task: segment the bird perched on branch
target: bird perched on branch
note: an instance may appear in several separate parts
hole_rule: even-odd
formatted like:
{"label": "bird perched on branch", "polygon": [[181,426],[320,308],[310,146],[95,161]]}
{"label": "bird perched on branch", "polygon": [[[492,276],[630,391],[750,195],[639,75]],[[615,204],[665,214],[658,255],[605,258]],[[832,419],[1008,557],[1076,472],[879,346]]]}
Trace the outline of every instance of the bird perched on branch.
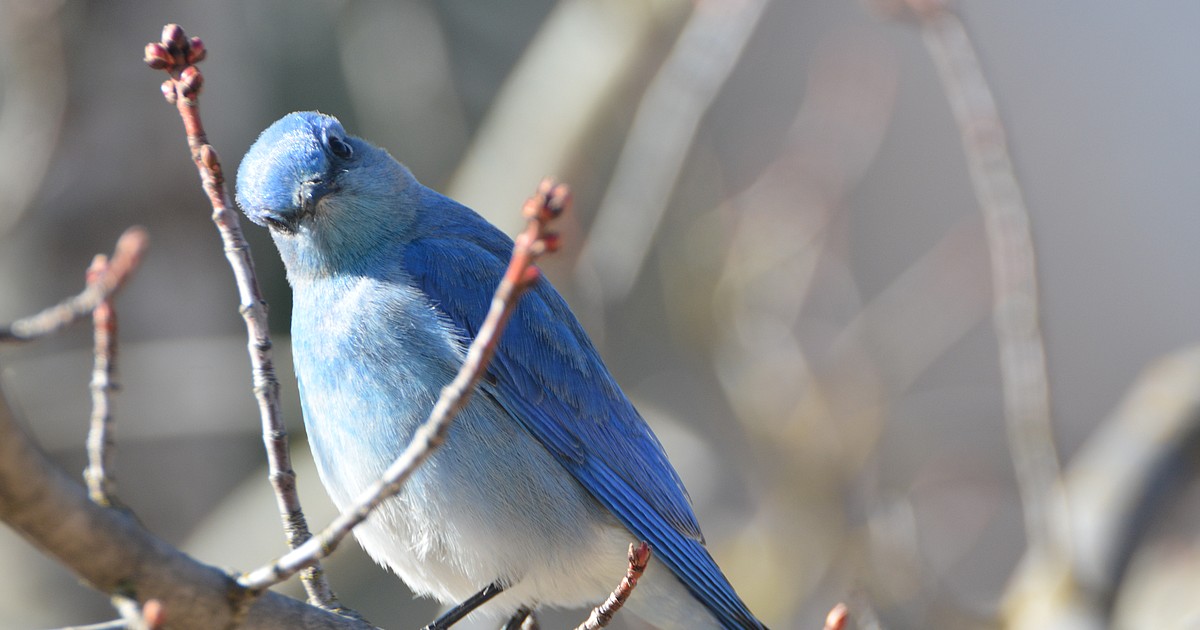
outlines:
{"label": "bird perched on branch", "polygon": [[[685,489],[655,436],[615,382],[568,306],[547,280],[539,279],[518,304],[477,393],[452,425],[447,441],[402,489],[354,532],[372,558],[395,571],[417,594],[431,596],[464,612],[518,620],[540,606],[576,607],[601,602],[624,573],[629,544],[647,541],[653,558],[626,608],[662,628],[762,628],[708,554]],[[321,478],[335,505],[344,510],[400,453],[462,364],[466,349],[482,323],[514,243],[475,212],[424,186],[384,150],[347,133],[335,118],[313,112],[288,114],[264,131],[243,159],[237,175],[237,202],[251,220],[270,229],[293,289],[292,346],[306,429]]]}

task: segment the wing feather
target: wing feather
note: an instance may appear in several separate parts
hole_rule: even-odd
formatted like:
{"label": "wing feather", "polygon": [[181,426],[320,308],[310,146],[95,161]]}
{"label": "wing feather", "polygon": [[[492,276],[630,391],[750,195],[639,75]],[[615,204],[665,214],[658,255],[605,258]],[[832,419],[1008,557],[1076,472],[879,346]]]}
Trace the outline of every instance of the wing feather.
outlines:
{"label": "wing feather", "polygon": [[[540,441],[565,469],[638,538],[648,541],[656,557],[673,571],[687,588],[729,628],[762,627],[740,600],[703,545],[703,539],[684,488],[656,437],[616,384],[563,299],[547,281],[541,279],[519,303],[499,345],[483,387],[519,423]],[[447,220],[432,235],[412,240],[404,250],[405,271],[465,340],[474,339],[511,252],[512,241],[472,212],[456,204],[439,211],[470,213]]]}

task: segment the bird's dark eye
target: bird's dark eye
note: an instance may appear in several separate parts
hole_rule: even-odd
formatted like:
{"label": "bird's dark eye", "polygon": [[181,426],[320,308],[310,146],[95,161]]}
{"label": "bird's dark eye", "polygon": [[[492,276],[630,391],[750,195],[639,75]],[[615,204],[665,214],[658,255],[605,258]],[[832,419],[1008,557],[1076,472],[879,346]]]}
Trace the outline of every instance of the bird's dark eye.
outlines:
{"label": "bird's dark eye", "polygon": [[353,150],[351,146],[341,138],[337,136],[331,135],[327,137],[327,144],[331,153],[339,159],[348,160],[353,156]]}

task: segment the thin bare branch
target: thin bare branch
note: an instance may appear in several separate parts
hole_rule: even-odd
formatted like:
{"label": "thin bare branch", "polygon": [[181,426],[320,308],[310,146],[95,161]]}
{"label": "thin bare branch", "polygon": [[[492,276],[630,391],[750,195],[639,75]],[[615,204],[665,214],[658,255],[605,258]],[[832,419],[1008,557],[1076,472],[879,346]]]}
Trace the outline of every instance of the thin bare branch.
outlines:
{"label": "thin bare branch", "polygon": [[547,229],[548,222],[562,214],[570,204],[570,194],[566,186],[547,179],[541,182],[535,195],[526,202],[523,211],[528,227],[516,238],[511,260],[495,293],[486,317],[468,350],[465,361],[453,381],[444,388],[429,417],[416,431],[410,443],[378,480],[365,490],[356,500],[353,507],[343,512],[323,531],[271,564],[244,574],[238,581],[241,586],[253,590],[264,590],[287,579],[301,569],[331,554],[346,536],[382,502],[398,493],[412,473],[444,443],[453,419],[468,403],[496,350],[502,333],[521,295],[538,281],[541,272],[533,264],[544,252],[557,250],[558,236]]}
{"label": "thin bare branch", "polygon": [[[118,387],[115,378],[115,367],[117,340],[117,318],[111,295],[102,301],[93,311],[94,363],[90,386],[92,401],[92,410],[87,441],[88,465],[84,472],[84,477],[91,499],[98,504],[108,506],[113,505],[115,493],[111,470],[111,457],[114,444],[113,430],[114,426],[111,408],[110,393]],[[89,285],[96,282],[107,271],[109,264],[106,256],[97,254],[87,272],[87,281]]]}
{"label": "thin bare branch", "polygon": [[[202,185],[212,207],[212,219],[222,238],[226,257],[233,271],[240,298],[240,310],[246,325],[254,391],[258,403],[269,472],[288,545],[293,550],[312,537],[296,491],[295,473],[291,464],[286,427],[283,422],[279,402],[279,384],[274,371],[266,303],[259,287],[252,258],[226,187],[222,166],[214,148],[208,143],[198,109],[198,97],[203,85],[203,76],[196,65],[206,57],[206,49],[199,37],[188,38],[181,27],[171,23],[163,29],[161,41],[146,44],[145,61],[152,68],[165,70],[171,77],[162,84],[162,92],[167,101],[176,106],[184,126],[192,158],[199,172]],[[327,609],[341,609],[319,563],[311,563],[301,576],[310,602]]]}
{"label": "thin bare branch", "polygon": [[118,240],[113,256],[108,262],[106,271],[101,274],[80,293],[35,315],[20,319],[7,326],[0,327],[0,342],[20,342],[29,341],[58,332],[73,323],[91,314],[99,304],[119,291],[139,264],[148,244],[148,235],[143,228],[135,226],[127,229]]}
{"label": "thin bare branch", "polygon": [[1006,136],[995,101],[971,41],[961,20],[939,0],[909,0],[910,8],[919,21],[929,53],[938,68],[942,83],[959,126],[970,174],[986,225],[993,277],[993,322],[998,341],[1010,448],[1025,516],[1026,535],[1031,546],[1045,548],[1054,547],[1056,511],[1065,509],[1062,496],[1056,491],[1060,470],[1053,432],[1044,344],[1040,328],[1036,260],[1028,213],[1008,150]]}
{"label": "thin bare branch", "polygon": [[650,546],[646,542],[642,542],[638,545],[630,544],[628,552],[628,566],[626,574],[617,587],[602,604],[593,609],[587,620],[575,630],[598,630],[607,626],[611,621],[613,617],[623,606],[637,584],[648,564],[651,554]]}

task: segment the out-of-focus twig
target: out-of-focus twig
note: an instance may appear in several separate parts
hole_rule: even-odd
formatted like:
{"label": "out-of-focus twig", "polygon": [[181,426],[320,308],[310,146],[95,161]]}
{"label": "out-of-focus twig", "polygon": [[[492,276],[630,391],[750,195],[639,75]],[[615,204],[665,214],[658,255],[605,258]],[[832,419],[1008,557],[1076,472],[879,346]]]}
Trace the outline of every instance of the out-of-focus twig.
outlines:
{"label": "out-of-focus twig", "polygon": [[83,626],[70,626],[59,630],[158,630],[165,625],[165,609],[158,600],[152,599],[141,605],[134,599],[123,595],[114,595],[111,600],[121,617],[117,619]]}
{"label": "out-of-focus twig", "polygon": [[1185,479],[1195,479],[1200,470],[1195,453],[1200,452],[1200,348],[1193,347],[1161,359],[1147,368],[1109,420],[1100,426],[1075,456],[1063,477],[1063,489],[1071,502],[1069,530],[1073,534],[1063,553],[1047,554],[1031,548],[1008,587],[1005,600],[1006,627],[1021,630],[1037,628],[1113,628],[1112,612],[1130,560],[1156,515],[1163,514]]}
{"label": "out-of-focus twig", "polygon": [[648,543],[642,542],[638,545],[630,544],[628,554],[628,565],[626,574],[616,588],[602,604],[593,609],[586,621],[575,630],[598,630],[607,626],[611,621],[614,615],[622,608],[644,572],[650,559],[651,551]]}
{"label": "out-of-focus twig", "polygon": [[548,222],[562,214],[570,204],[570,195],[566,186],[547,179],[540,184],[536,194],[525,203],[523,211],[528,227],[516,238],[511,260],[495,293],[486,317],[468,350],[463,364],[453,381],[443,389],[427,420],[418,428],[409,444],[377,481],[361,493],[351,508],[343,512],[327,527],[311,539],[270,564],[244,574],[238,581],[245,588],[258,592],[281,582],[300,570],[331,554],[345,537],[381,503],[399,492],[412,473],[444,443],[453,419],[468,403],[496,350],[502,333],[521,295],[538,281],[540,273],[534,263],[544,252],[557,250],[559,240],[557,234],[548,230]]}
{"label": "out-of-focus twig", "polygon": [[114,253],[103,272],[80,293],[37,314],[18,320],[7,326],[0,327],[0,342],[17,342],[28,341],[54,333],[91,314],[99,304],[119,290],[138,266],[148,244],[148,235],[142,227],[131,227],[122,234],[117,243]]}
{"label": "out-of-focus twig", "polygon": [[[102,301],[93,311],[94,363],[90,386],[92,402],[92,409],[87,440],[88,465],[84,472],[84,477],[91,499],[99,504],[108,506],[113,504],[114,492],[111,467],[111,456],[114,443],[110,393],[118,387],[115,378],[117,339],[117,317],[111,296]],[[98,281],[108,268],[108,258],[97,254],[87,272],[87,283],[91,284]]]}
{"label": "out-of-focus twig", "polygon": [[141,613],[148,626],[153,630],[157,630],[165,626],[167,619],[166,607],[158,600],[154,599],[149,599],[141,606]]}
{"label": "out-of-focus twig", "polygon": [[[171,76],[162,85],[162,92],[168,102],[176,105],[185,129],[188,145],[213,211],[212,219],[221,236],[226,257],[234,273],[240,300],[240,311],[246,324],[254,392],[259,406],[263,437],[268,460],[269,478],[274,490],[288,545],[294,549],[312,537],[296,491],[295,473],[291,464],[286,427],[283,422],[279,402],[279,384],[275,375],[268,324],[267,306],[259,287],[252,258],[226,187],[222,166],[215,150],[208,142],[198,110],[198,97],[203,85],[203,76],[196,65],[206,57],[207,51],[199,37],[188,38],[180,25],[168,24],[163,30],[161,41],[146,44],[145,61],[151,68],[165,70]],[[301,576],[310,602],[325,608],[336,609],[341,608],[318,563],[311,563]]]}
{"label": "out-of-focus twig", "polygon": [[965,215],[943,234],[940,239],[864,306],[834,339],[831,345],[832,362],[840,362],[840,370],[854,369],[856,355],[867,351],[882,378],[880,384],[885,394],[898,395],[908,390],[917,379],[956,342],[988,315],[988,264],[978,253],[987,245],[982,222],[977,215]]}
{"label": "out-of-focus twig", "polygon": [[67,69],[62,24],[64,1],[36,1],[0,2],[0,103],[0,146],[21,148],[0,155],[0,190],[4,190],[4,202],[0,207],[0,234],[4,234],[13,226],[33,200],[45,178],[61,134],[67,102]]}
{"label": "out-of-focus twig", "polygon": [[699,123],[736,65],[767,4],[768,0],[700,0],[663,66],[647,90],[635,116],[612,179],[575,269],[578,281],[593,292],[593,301],[599,304],[622,300],[635,282],[681,172]]}
{"label": "out-of-focus twig", "polygon": [[[655,0],[651,2],[602,2],[570,0],[554,4],[491,103],[445,194],[483,213],[491,222],[512,235],[524,227],[510,210],[528,197],[527,183],[549,172],[564,176],[596,148],[592,136],[607,128],[614,108],[628,104],[631,85],[639,85],[646,66],[659,61],[661,42],[674,36],[681,17],[694,0]],[[546,100],[547,93],[556,94],[554,99]]]}
{"label": "out-of-focus twig", "polygon": [[127,625],[124,619],[119,618],[113,620],[91,624],[80,626],[65,626],[59,630],[126,630]]}
{"label": "out-of-focus twig", "polygon": [[[144,608],[137,600],[123,595],[115,595],[112,599],[114,606],[120,614],[126,630],[158,630],[162,625],[161,604],[156,600],[149,600]],[[149,609],[150,615],[146,614],[145,608]]]}
{"label": "out-of-focus twig", "polygon": [[1039,303],[1036,262],[1029,216],[1008,150],[1006,136],[995,101],[971,41],[961,20],[940,0],[909,0],[910,9],[919,21],[928,51],[936,66],[961,133],[970,175],[984,217],[991,259],[993,283],[993,321],[998,341],[1009,442],[1025,517],[1026,536],[1031,547],[1054,548],[1056,511],[1065,509],[1062,496],[1056,491],[1060,471],[1051,421],[1050,398],[1044,347],[1039,321]]}
{"label": "out-of-focus twig", "polygon": [[[774,506],[745,521],[739,536],[741,543],[761,550],[759,554],[737,554],[725,561],[724,570],[731,575],[754,576],[760,597],[777,604],[776,617],[793,618],[815,593],[783,585],[803,583],[816,590],[824,575],[850,539],[842,527],[816,528],[801,540],[786,534],[802,512],[775,507],[826,504],[829,510],[841,510],[844,490],[862,482],[862,462],[871,455],[885,425],[886,393],[877,365],[883,361],[868,352],[866,327],[849,321],[845,332],[828,348],[809,347],[811,314],[859,309],[860,301],[844,233],[849,219],[847,197],[868,172],[889,130],[898,82],[893,52],[875,36],[857,32],[840,32],[817,43],[806,74],[805,96],[779,155],[753,184],[730,199],[718,213],[722,239],[705,248],[689,247],[687,251],[726,251],[712,300],[695,306],[714,311],[713,365],[723,391],[754,450],[745,469],[764,489],[762,504]],[[681,264],[663,265],[664,287],[678,286],[688,276],[676,270],[707,266],[700,254]],[[934,352],[953,343],[952,329],[929,330]]]}
{"label": "out-of-focus twig", "polygon": [[824,630],[845,630],[849,619],[849,609],[846,604],[838,602],[830,611],[826,616]]}

